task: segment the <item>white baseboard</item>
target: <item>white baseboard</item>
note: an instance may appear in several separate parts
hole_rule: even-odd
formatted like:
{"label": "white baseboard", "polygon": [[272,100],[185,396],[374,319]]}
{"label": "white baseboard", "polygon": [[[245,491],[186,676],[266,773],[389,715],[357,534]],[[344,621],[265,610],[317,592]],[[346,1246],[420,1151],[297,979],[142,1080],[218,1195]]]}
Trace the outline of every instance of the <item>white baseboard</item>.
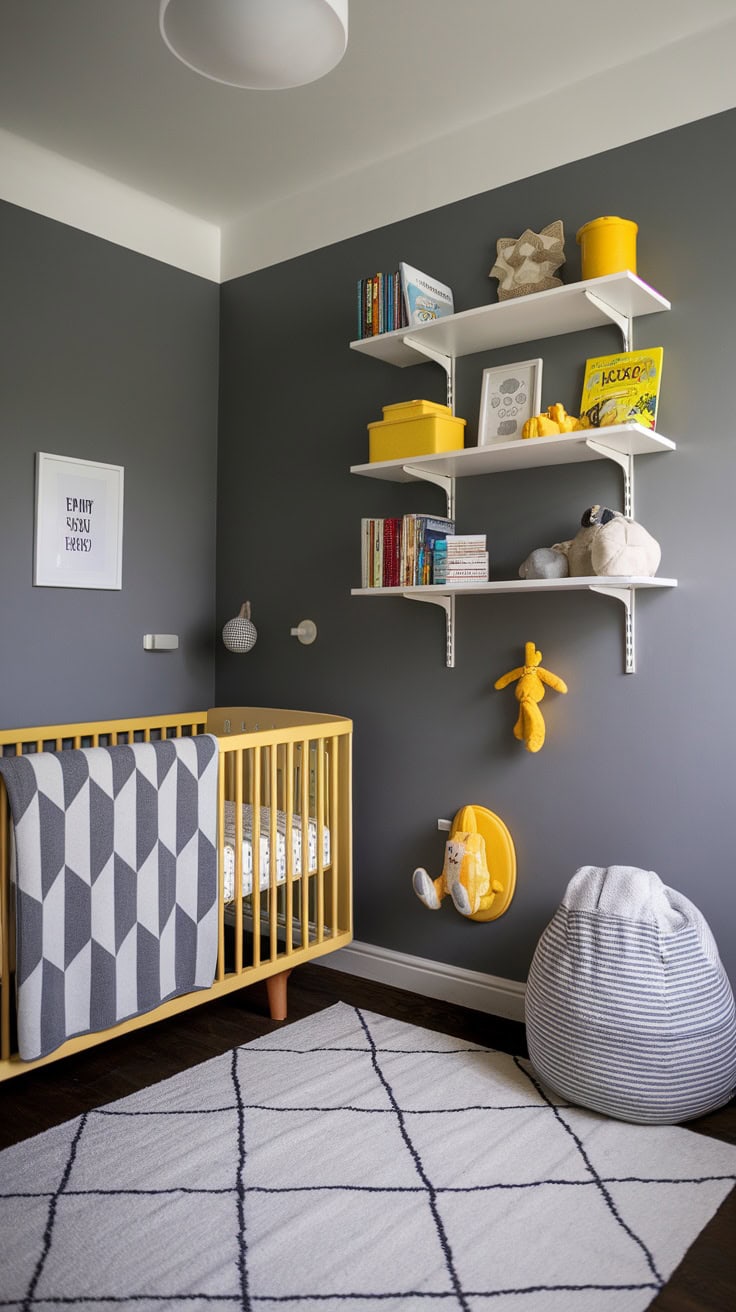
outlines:
{"label": "white baseboard", "polygon": [[320,965],[436,999],[467,1007],[508,1019],[524,1022],[524,982],[505,979],[394,951],[353,940],[350,945],[318,959]]}

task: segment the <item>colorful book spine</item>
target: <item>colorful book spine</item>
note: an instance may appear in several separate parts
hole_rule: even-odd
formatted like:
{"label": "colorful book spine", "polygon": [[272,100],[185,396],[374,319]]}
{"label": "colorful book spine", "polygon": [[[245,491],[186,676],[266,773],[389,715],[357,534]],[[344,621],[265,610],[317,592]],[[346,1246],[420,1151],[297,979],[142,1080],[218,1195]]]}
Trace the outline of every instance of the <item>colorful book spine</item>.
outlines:
{"label": "colorful book spine", "polygon": [[373,336],[407,326],[407,320],[403,305],[401,278],[397,271],[389,273],[380,272],[370,277],[359,279],[357,283],[357,322],[359,339]]}

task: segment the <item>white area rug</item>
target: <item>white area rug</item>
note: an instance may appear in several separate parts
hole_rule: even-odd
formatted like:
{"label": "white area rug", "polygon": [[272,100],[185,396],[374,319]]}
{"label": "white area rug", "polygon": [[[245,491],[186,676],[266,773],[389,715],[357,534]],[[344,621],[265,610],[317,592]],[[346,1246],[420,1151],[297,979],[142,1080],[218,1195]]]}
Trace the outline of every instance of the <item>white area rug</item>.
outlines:
{"label": "white area rug", "polygon": [[472,1312],[634,1312],[646,1308],[735,1182],[736,1149],[682,1128],[633,1126],[570,1107],[548,1096],[522,1060],[340,1004],[145,1090],[84,1115],[0,1154],[0,1306],[17,1312],[71,1306],[83,1312],[262,1309],[465,1309]]}

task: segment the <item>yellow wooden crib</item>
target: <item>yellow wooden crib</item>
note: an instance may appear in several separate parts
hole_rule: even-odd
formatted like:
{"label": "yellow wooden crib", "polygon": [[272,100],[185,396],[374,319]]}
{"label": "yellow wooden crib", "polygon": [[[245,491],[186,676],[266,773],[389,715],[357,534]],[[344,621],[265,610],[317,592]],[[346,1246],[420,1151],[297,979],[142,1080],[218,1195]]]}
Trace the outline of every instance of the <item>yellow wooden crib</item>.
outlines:
{"label": "yellow wooden crib", "polygon": [[294,966],[345,946],[352,938],[352,831],[351,778],[352,721],[338,716],[259,707],[232,707],[192,713],[0,731],[0,756],[155,742],[207,733],[217,737],[217,858],[219,886],[216,971],[212,986],[171,997],[144,1014],[133,1015],[109,1028],[77,1033],[45,1056],[23,1061],[17,1051],[15,967],[15,890],[13,880],[13,828],[6,786],[0,778],[0,1081],[265,979],[272,1019],[286,1018],[286,979]]}

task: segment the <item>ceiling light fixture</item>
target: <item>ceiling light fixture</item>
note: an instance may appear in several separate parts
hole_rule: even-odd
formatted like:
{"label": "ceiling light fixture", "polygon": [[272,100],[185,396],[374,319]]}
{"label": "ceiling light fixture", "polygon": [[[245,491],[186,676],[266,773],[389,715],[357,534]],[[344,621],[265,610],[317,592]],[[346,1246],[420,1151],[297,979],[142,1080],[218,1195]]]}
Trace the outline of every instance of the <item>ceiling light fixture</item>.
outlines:
{"label": "ceiling light fixture", "polygon": [[169,49],[188,67],[210,79],[230,86],[254,89],[284,89],[304,85],[323,77],[340,61],[347,47],[348,19],[348,0],[160,0],[159,24],[162,37]]}

